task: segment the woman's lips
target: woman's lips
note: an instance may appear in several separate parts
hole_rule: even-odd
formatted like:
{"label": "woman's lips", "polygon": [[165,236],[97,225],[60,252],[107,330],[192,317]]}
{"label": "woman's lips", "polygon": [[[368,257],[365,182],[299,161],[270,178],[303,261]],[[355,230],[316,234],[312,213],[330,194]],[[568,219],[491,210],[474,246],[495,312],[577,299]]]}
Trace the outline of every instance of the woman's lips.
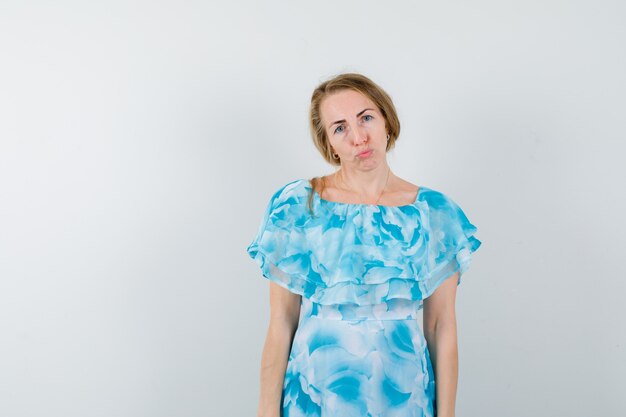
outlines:
{"label": "woman's lips", "polygon": [[357,156],[361,158],[369,157],[371,155],[372,151],[371,149],[369,150],[368,150],[358,154]]}

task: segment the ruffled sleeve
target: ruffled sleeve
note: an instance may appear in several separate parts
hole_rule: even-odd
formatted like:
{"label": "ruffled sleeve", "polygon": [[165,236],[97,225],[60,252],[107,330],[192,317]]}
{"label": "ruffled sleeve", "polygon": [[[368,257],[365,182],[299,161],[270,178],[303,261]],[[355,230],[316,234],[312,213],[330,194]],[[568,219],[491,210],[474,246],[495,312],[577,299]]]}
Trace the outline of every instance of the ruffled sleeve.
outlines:
{"label": "ruffled sleeve", "polygon": [[278,284],[294,293],[310,297],[314,295],[319,286],[325,286],[319,274],[312,270],[310,262],[311,258],[305,235],[302,231],[302,196],[295,194],[296,180],[283,186],[274,193],[266,207],[261,224],[256,236],[247,248],[247,253],[260,267],[264,277]]}
{"label": "ruffled sleeve", "polygon": [[461,281],[461,277],[469,268],[472,258],[472,254],[480,247],[481,243],[474,235],[477,230],[457,203],[443,193],[433,191],[428,198],[429,211],[428,240],[428,249],[426,274],[421,281],[423,298],[430,296],[442,282],[456,272],[458,272],[457,286]]}

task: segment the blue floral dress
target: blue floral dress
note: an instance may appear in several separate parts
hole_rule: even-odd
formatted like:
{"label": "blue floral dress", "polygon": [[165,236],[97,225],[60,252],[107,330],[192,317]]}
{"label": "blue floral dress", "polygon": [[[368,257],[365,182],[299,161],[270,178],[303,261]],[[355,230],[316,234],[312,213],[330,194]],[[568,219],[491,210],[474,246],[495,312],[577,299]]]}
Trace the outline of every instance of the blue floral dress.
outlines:
{"label": "blue floral dress", "polygon": [[[272,195],[257,234],[246,250],[258,264],[264,277],[301,296],[299,323],[292,343],[283,385],[282,412],[284,417],[338,416],[403,417],[434,416],[436,410],[434,373],[426,341],[416,319],[418,311],[423,307],[422,300],[431,295],[444,280],[459,271],[457,285],[471,262],[471,255],[482,243],[473,236],[477,230],[454,201],[443,193],[421,186],[412,205],[390,206],[340,203],[321,199],[306,179],[298,179],[283,186]],[[313,214],[307,208],[308,196],[313,191]]]}

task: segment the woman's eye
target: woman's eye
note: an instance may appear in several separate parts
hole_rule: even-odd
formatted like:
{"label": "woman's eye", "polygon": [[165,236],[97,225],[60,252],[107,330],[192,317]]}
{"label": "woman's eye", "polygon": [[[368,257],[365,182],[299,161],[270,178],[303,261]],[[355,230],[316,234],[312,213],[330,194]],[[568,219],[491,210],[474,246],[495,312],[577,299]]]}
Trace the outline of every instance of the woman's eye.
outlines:
{"label": "woman's eye", "polygon": [[343,126],[339,126],[335,129],[334,133],[340,133],[339,129],[343,129]]}
{"label": "woman's eye", "polygon": [[[365,115],[363,118],[367,121],[371,120],[372,117],[373,119],[373,116],[369,115]],[[367,119],[368,117],[369,119]]]}

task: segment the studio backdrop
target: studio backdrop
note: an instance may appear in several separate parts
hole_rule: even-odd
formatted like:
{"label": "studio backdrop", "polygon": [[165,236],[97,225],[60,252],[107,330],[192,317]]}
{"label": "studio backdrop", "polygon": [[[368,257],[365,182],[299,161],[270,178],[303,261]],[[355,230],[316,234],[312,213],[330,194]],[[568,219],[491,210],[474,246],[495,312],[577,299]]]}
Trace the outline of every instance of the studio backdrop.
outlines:
{"label": "studio backdrop", "polygon": [[389,92],[398,110],[402,132],[387,160],[396,174],[410,182],[445,192],[464,208],[483,243],[458,289],[456,306],[459,348],[458,416],[626,416],[622,394],[626,386],[625,280],[623,265],[626,201],[623,184],[626,99],[626,7],[619,1],[391,2],[322,0],[314,2],[120,1],[0,2],[0,404],[0,416],[92,417],[253,416],[258,402],[260,358],[269,317],[268,282],[246,252],[273,192],[290,181],[333,173],[312,144],[306,115],[312,90],[319,83],[342,72],[360,72]]}

